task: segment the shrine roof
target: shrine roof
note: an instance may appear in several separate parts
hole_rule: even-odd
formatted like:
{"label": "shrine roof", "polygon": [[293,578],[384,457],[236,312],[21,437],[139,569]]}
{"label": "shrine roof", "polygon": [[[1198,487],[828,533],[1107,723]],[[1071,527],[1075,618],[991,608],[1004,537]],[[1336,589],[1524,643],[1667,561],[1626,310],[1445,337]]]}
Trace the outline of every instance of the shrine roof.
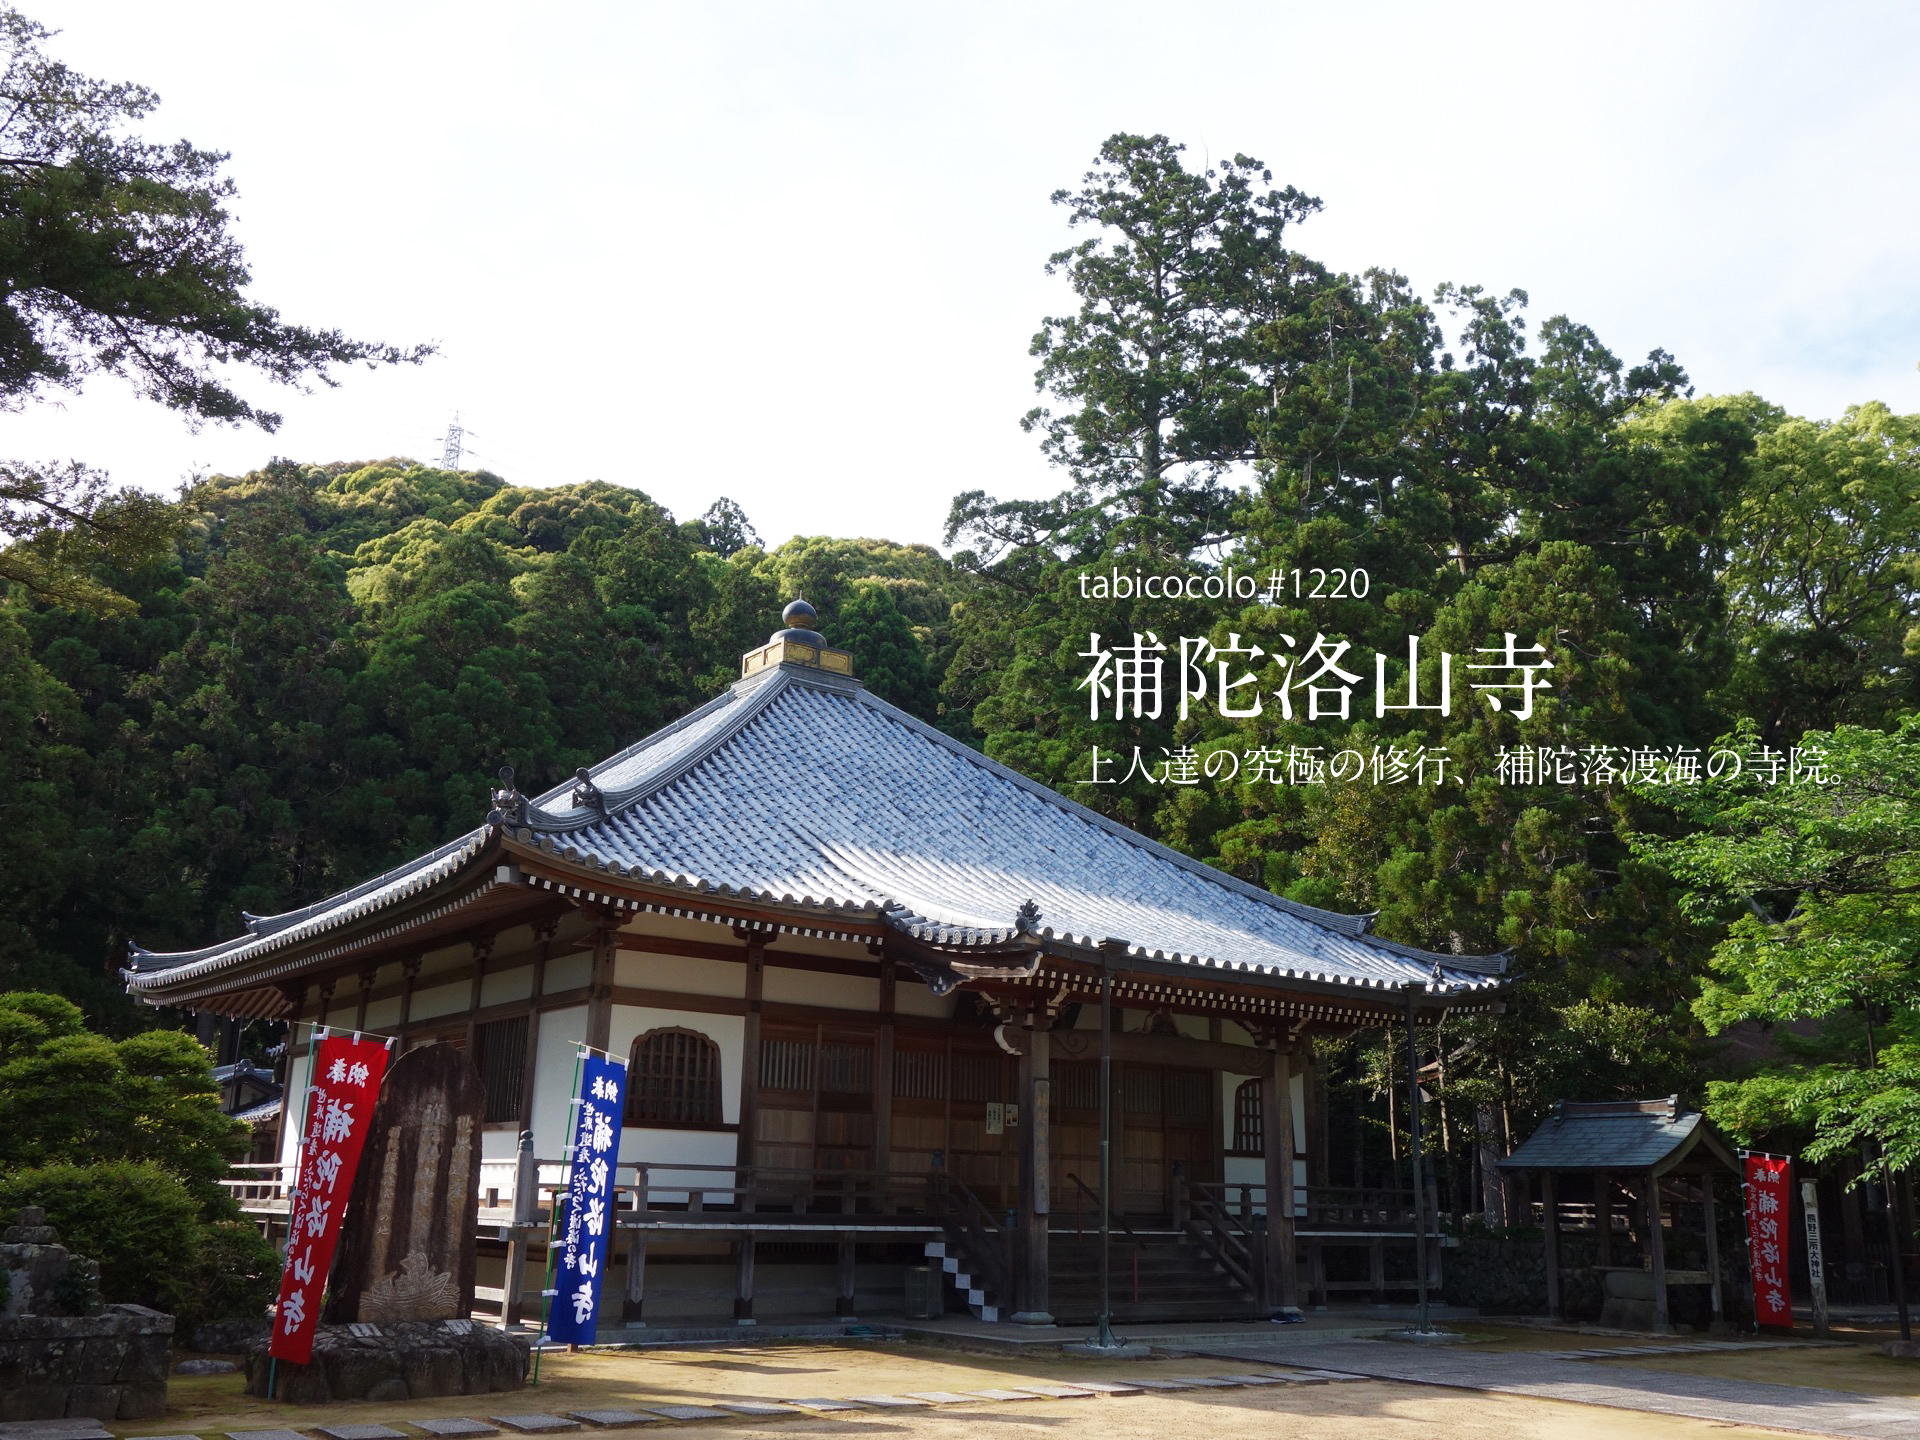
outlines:
{"label": "shrine roof", "polygon": [[1503,984],[1504,958],[1436,954],[1368,934],[1370,919],[1289,902],[1157,843],[989,759],[871,694],[850,677],[776,659],[698,710],[538,798],[507,794],[486,825],[423,857],[320,903],[276,917],[249,917],[249,933],[204,950],[174,954],[133,952],[128,987],[159,1002],[179,978],[202,979],[370,918],[475,866],[490,866],[514,846],[592,875],[688,892],[714,903],[734,900],[883,925],[926,943],[958,949],[1003,947],[1021,938],[1123,946],[1126,954],[1214,970],[1385,989],[1441,983],[1451,990],[1492,990]]}
{"label": "shrine roof", "polygon": [[1515,1170],[1655,1172],[1666,1174],[1691,1158],[1717,1161],[1731,1169],[1739,1168],[1730,1149],[1701,1113],[1681,1110],[1676,1096],[1660,1100],[1557,1104],[1554,1113],[1511,1155],[1498,1162],[1503,1168]]}

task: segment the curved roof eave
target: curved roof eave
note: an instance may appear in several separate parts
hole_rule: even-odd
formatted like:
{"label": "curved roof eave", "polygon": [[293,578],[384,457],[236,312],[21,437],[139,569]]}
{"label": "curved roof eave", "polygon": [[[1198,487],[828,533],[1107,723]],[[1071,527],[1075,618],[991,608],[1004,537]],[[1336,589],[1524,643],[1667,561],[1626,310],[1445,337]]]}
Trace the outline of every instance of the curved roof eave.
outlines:
{"label": "curved roof eave", "polygon": [[417,859],[333,897],[275,919],[287,922],[197,951],[168,954],[129,947],[133,963],[120,971],[130,993],[135,995],[175,988],[300,945],[433,890],[470,866],[494,836],[492,827],[483,826]]}

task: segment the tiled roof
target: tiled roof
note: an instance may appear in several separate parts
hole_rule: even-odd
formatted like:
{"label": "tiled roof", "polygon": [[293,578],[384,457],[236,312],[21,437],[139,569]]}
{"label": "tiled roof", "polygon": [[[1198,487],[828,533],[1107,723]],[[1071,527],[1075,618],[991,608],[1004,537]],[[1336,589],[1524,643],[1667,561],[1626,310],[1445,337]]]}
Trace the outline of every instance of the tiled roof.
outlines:
{"label": "tiled roof", "polygon": [[1664,1171],[1705,1141],[1723,1159],[1731,1154],[1699,1113],[1679,1110],[1676,1098],[1668,1101],[1564,1103],[1514,1153],[1499,1162],[1504,1168],[1516,1170]]}
{"label": "tiled roof", "polygon": [[1000,765],[837,676],[791,664],[755,673],[681,721],[592,768],[598,803],[576,804],[572,781],[420,860],[325,903],[253,924],[253,934],[185,956],[138,954],[134,989],[174,980],[176,965],[212,970],[353,920],[442,879],[472,858],[496,829],[586,869],[692,891],[881,921],[922,940],[946,946],[1003,945],[1016,935],[1015,914],[1030,900],[1041,914],[1031,933],[1090,945],[1117,938],[1135,955],[1222,969],[1381,988],[1444,980],[1452,989],[1497,987],[1504,960],[1432,954],[1369,935],[1367,919],[1291,903],[1161,846]]}

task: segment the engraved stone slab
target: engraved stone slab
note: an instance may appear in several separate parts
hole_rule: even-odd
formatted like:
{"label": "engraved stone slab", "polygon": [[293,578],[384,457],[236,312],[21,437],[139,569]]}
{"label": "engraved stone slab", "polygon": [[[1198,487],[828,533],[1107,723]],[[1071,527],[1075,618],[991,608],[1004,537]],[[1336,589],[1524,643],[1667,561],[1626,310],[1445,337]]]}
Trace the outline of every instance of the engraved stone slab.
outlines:
{"label": "engraved stone slab", "polygon": [[851,1397],[861,1404],[881,1409],[924,1408],[928,1402],[903,1396],[880,1394]]}
{"label": "engraved stone slab", "polygon": [[367,1423],[363,1424],[344,1424],[316,1427],[317,1433],[332,1440],[404,1440],[404,1433],[382,1424]]}
{"label": "engraved stone slab", "polygon": [[788,1416],[798,1413],[789,1406],[781,1403],[761,1401],[716,1401],[716,1405],[721,1409],[738,1414],[753,1417],[765,1417]]}
{"label": "engraved stone slab", "polygon": [[1037,1385],[1024,1385],[1020,1388],[1045,1398],[1091,1398],[1096,1392],[1090,1389],[1076,1386],[1063,1385],[1039,1384]]}
{"label": "engraved stone slab", "polygon": [[487,1417],[494,1423],[523,1434],[544,1434],[581,1429],[579,1420],[543,1413],[529,1413],[519,1415]]}
{"label": "engraved stone slab", "polygon": [[977,1403],[978,1396],[956,1392],[934,1391],[932,1392],[910,1392],[908,1398],[918,1399],[936,1405]]}
{"label": "engraved stone slab", "polygon": [[850,1401],[822,1398],[796,1399],[793,1404],[808,1409],[826,1412],[839,1412],[860,1410],[861,1406]]}
{"label": "engraved stone slab", "polygon": [[703,1406],[678,1404],[664,1404],[644,1406],[655,1415],[674,1420],[689,1421],[732,1418],[723,1410]]}
{"label": "engraved stone slab", "polygon": [[444,1440],[475,1440],[479,1437],[494,1436],[499,1434],[498,1428],[475,1419],[459,1417],[414,1420],[409,1422],[418,1428]]}
{"label": "engraved stone slab", "polygon": [[469,1319],[459,1318],[445,1320],[442,1325],[445,1329],[454,1334],[467,1334],[472,1332],[473,1322]]}
{"label": "engraved stone slab", "polygon": [[658,1423],[659,1417],[652,1414],[620,1409],[584,1409],[566,1413],[571,1417],[600,1428],[619,1428]]}
{"label": "engraved stone slab", "polygon": [[379,1326],[369,1323],[355,1322],[348,1325],[348,1332],[358,1338],[374,1339],[380,1336]]}
{"label": "engraved stone slab", "polygon": [[971,1393],[978,1398],[997,1401],[1035,1400],[1041,1397],[1029,1391],[1008,1389],[984,1389]]}
{"label": "engraved stone slab", "polygon": [[333,1323],[433,1321],[466,1317],[473,1305],[478,1200],[476,1182],[485,1089],[471,1061],[451,1044],[435,1044],[403,1054],[387,1071],[349,1203],[349,1216],[331,1272],[324,1319]]}

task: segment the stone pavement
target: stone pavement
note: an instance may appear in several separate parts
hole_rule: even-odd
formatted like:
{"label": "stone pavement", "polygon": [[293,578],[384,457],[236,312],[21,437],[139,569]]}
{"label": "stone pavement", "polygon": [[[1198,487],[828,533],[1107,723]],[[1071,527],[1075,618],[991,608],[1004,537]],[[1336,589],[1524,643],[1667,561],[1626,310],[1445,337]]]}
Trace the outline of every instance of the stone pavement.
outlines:
{"label": "stone pavement", "polygon": [[1468,1345],[1425,1348],[1401,1342],[1342,1340],[1325,1343],[1243,1343],[1194,1351],[1211,1357],[1315,1368],[1351,1376],[1493,1392],[1860,1440],[1911,1440],[1920,1433],[1920,1400],[1674,1373],[1596,1360],[1634,1354],[1670,1354],[1735,1348],[1758,1350],[1775,1347],[1763,1342],[1698,1342],[1602,1350],[1486,1353]]}
{"label": "stone pavement", "polygon": [[[378,1431],[401,1440],[426,1440],[430,1437],[494,1436],[503,1430],[524,1436],[569,1431],[631,1428],[673,1421],[736,1419],[815,1418],[821,1415],[852,1412],[885,1413],[955,1404],[1003,1403],[1049,1399],[1093,1399],[1140,1394],[1150,1390],[1185,1390],[1324,1383],[1328,1378],[1360,1379],[1292,1370],[1281,1372],[1244,1372],[1223,1376],[1201,1374],[1129,1383],[1111,1381],[1047,1382],[1005,1388],[786,1400],[732,1398],[701,1405],[656,1402],[636,1403],[630,1410],[582,1409],[556,1414],[529,1412],[488,1416],[483,1420],[463,1418],[410,1421],[391,1416],[387,1424],[317,1427],[307,1432],[282,1429],[137,1436],[134,1440],[314,1440],[341,1440],[335,1432],[346,1429]],[[0,1434],[0,1440],[112,1440],[105,1432],[43,1433],[22,1425],[15,1435]],[[85,1429],[91,1422],[39,1422]],[[384,1440],[370,1434],[365,1440]]]}

